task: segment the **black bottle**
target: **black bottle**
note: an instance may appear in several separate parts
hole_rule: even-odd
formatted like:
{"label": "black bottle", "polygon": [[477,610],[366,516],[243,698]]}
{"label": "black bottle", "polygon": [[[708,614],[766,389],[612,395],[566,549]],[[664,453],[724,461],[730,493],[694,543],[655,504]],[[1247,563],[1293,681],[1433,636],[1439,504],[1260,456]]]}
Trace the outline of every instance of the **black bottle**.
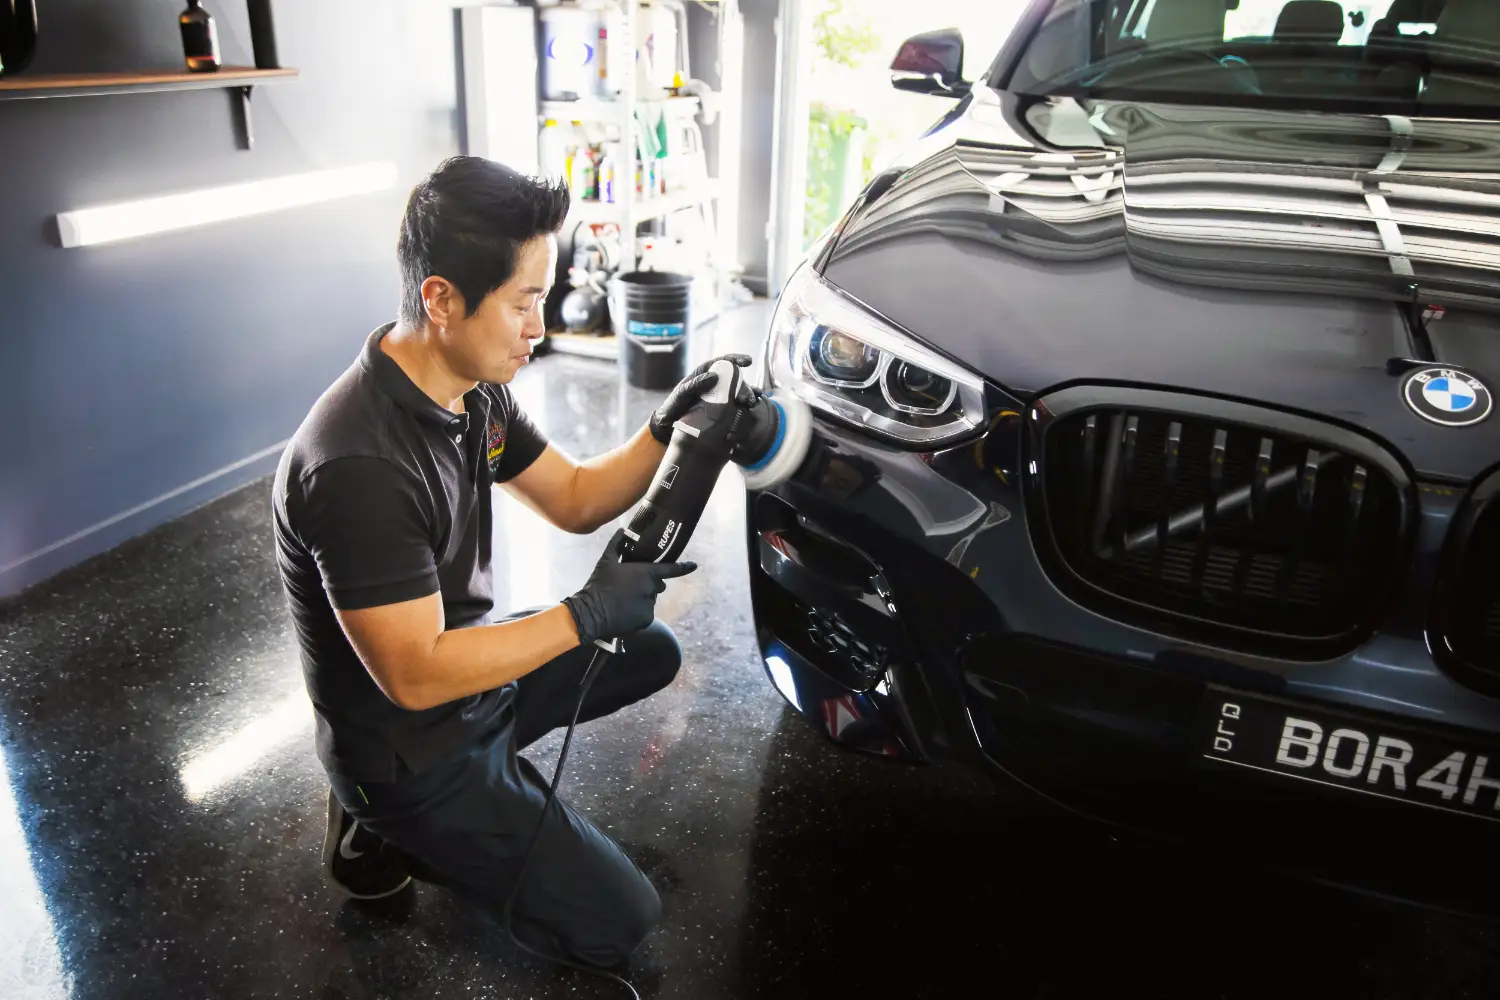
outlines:
{"label": "black bottle", "polygon": [[262,69],[275,69],[280,67],[271,4],[271,0],[247,0],[251,40],[255,58],[256,67]]}
{"label": "black bottle", "polygon": [[216,72],[220,66],[219,44],[216,25],[213,18],[201,5],[201,0],[188,0],[188,8],[179,18],[187,65],[190,72]]}
{"label": "black bottle", "polygon": [[34,0],[0,0],[0,76],[17,73],[24,69],[30,62],[35,52],[37,40],[37,14]]}

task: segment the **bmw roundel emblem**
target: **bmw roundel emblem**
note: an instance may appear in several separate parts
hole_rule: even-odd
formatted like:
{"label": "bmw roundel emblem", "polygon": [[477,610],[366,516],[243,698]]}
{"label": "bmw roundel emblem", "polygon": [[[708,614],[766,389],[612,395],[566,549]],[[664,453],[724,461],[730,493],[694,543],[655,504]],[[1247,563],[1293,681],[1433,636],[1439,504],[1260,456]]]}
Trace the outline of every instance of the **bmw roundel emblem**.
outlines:
{"label": "bmw roundel emblem", "polygon": [[1477,424],[1489,417],[1494,405],[1493,396],[1486,385],[1473,376],[1452,369],[1435,367],[1414,371],[1405,382],[1404,395],[1406,402],[1413,411],[1425,419],[1445,426],[1460,427]]}

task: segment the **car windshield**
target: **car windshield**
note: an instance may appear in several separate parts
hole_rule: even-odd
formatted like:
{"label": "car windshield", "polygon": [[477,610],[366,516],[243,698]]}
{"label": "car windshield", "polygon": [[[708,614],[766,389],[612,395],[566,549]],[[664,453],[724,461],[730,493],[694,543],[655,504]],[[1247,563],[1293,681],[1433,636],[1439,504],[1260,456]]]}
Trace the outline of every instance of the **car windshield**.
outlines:
{"label": "car windshield", "polygon": [[1403,112],[1437,114],[1447,109],[1470,115],[1482,108],[1488,118],[1500,105],[1500,0],[1134,0],[1057,0],[1021,54],[1006,87],[1023,94],[1153,99],[1196,103],[1231,98],[1235,103],[1347,101],[1399,106]]}

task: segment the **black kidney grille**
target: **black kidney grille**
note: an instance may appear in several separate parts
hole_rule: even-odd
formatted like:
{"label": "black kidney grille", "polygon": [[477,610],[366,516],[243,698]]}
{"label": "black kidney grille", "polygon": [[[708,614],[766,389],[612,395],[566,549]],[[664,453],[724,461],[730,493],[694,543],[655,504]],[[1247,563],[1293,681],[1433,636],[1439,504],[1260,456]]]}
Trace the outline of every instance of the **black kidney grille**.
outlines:
{"label": "black kidney grille", "polygon": [[1158,412],[1111,410],[1073,414],[1058,420],[1047,432],[1043,491],[1054,543],[1068,571],[1097,590],[1159,612],[1292,639],[1332,639],[1358,628],[1368,619],[1399,557],[1402,515],[1400,490],[1385,474],[1353,456],[1279,433]]}
{"label": "black kidney grille", "polygon": [[1500,673],[1500,568],[1500,501],[1492,501],[1476,518],[1472,532],[1465,543],[1458,577],[1449,592],[1454,603],[1453,628],[1450,641],[1461,656],[1474,666],[1492,673]]}

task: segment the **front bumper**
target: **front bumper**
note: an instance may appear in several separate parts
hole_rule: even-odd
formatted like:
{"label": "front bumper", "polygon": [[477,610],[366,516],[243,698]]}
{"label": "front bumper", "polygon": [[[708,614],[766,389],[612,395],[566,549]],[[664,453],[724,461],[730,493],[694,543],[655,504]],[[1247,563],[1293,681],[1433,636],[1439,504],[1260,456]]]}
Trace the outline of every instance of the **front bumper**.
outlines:
{"label": "front bumper", "polygon": [[[794,708],[826,736],[849,747],[912,763],[957,758],[1021,783],[1065,809],[1146,831],[1184,837],[1252,860],[1441,904],[1472,908],[1478,898],[1500,899],[1500,867],[1489,863],[1500,823],[1206,763],[1198,741],[1205,707],[1218,692],[1275,700],[1346,718],[1466,745],[1500,747],[1500,703],[1465,688],[1440,671],[1428,653],[1417,614],[1394,613],[1390,627],[1341,659],[1311,663],[1253,657],[1145,631],[1103,617],[1071,601],[1050,583],[1034,551],[1027,522],[1018,407],[1003,414],[981,442],[937,454],[913,454],[883,447],[854,432],[820,422],[815,453],[794,482],[748,498],[750,571],[758,637],[770,680]],[[1456,498],[1427,497],[1418,549],[1438,551]],[[1404,602],[1422,608],[1431,585],[1419,559]]]}

